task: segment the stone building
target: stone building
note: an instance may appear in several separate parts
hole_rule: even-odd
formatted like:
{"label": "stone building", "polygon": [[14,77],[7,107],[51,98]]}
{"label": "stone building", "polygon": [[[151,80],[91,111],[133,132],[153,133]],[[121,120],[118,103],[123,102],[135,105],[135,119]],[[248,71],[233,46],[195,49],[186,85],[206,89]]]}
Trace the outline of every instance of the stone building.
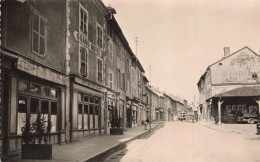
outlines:
{"label": "stone building", "polygon": [[65,58],[66,46],[65,38],[66,25],[66,17],[64,17],[66,10],[66,5],[65,1],[27,1],[23,2],[12,0],[1,2],[2,15],[1,34],[1,46],[3,82],[3,107],[2,112],[3,116],[2,120],[3,126],[1,133],[2,139],[4,139],[2,147],[3,152],[3,156],[15,154],[21,149],[21,129],[27,117],[32,122],[36,117],[38,112],[46,118],[44,119],[53,125],[49,131],[49,143],[62,143],[69,139],[66,133],[66,129],[68,122],[65,115],[68,110],[69,104],[66,99],[69,92],[67,88],[69,85],[69,80],[67,73]]}
{"label": "stone building", "polygon": [[230,123],[235,123],[244,121],[247,122],[254,122],[257,117],[258,119],[259,107],[259,96],[260,92],[259,87],[260,63],[260,59],[259,55],[247,47],[245,47],[231,54],[229,47],[224,47],[224,56],[223,58],[208,66],[205,72],[201,77],[197,85],[200,93],[200,100],[199,102],[200,106],[199,111],[202,113],[201,118],[210,121]]}

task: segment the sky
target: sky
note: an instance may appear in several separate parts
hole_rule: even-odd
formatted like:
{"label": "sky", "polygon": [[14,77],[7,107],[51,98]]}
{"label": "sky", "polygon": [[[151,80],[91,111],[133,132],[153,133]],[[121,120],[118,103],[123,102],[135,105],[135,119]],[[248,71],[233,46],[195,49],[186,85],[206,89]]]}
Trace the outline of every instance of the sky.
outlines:
{"label": "sky", "polygon": [[[136,50],[136,46],[134,41],[134,37],[138,37],[137,56],[145,70],[145,74],[152,84],[157,87],[162,91],[176,95],[191,102],[199,99],[199,94],[197,86],[199,79],[209,65],[221,59],[224,55],[223,47],[230,47],[231,54],[232,53],[246,46],[259,54],[260,50],[260,0],[197,0],[125,0],[103,0],[105,6],[111,5],[118,12],[114,15],[134,53]],[[149,65],[151,65],[151,77],[149,70]]]}

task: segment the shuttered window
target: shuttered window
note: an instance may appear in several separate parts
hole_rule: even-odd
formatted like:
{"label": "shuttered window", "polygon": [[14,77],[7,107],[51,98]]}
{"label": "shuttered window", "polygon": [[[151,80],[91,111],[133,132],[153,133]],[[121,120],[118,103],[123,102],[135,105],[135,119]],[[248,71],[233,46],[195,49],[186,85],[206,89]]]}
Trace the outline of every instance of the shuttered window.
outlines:
{"label": "shuttered window", "polygon": [[87,55],[88,57],[87,52],[88,52],[86,48],[82,47],[80,47],[80,60],[81,58],[80,64],[81,62],[80,67],[80,74],[84,76],[87,76],[87,60],[88,62]]}
{"label": "shuttered window", "polygon": [[102,82],[102,60],[98,59],[98,82]]}
{"label": "shuttered window", "polygon": [[41,16],[40,15],[40,14],[35,11],[33,11],[32,16],[32,52],[39,55],[45,56],[46,54],[46,49],[47,27],[47,23],[46,19]]}

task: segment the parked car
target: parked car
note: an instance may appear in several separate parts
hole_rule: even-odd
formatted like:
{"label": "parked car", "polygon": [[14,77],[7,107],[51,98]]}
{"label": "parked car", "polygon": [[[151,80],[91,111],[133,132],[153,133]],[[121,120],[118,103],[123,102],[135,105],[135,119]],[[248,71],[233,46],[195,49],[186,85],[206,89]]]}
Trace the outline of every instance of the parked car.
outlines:
{"label": "parked car", "polygon": [[244,115],[242,116],[237,117],[237,121],[238,123],[242,123],[247,122],[245,123],[253,124],[257,123],[258,119],[258,114],[254,113],[244,113]]}

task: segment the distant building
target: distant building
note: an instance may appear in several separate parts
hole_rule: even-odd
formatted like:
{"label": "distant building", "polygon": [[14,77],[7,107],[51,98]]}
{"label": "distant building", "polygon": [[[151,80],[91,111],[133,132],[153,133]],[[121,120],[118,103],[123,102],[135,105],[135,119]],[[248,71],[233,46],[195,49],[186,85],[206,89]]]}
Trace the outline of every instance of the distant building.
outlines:
{"label": "distant building", "polygon": [[[253,51],[249,48],[245,47],[231,54],[229,47],[224,47],[224,57],[218,61],[208,66],[205,72],[200,78],[197,85],[200,93],[199,108],[199,114],[201,114],[201,118],[210,121],[221,121],[225,123],[236,123],[243,119],[250,118],[257,118],[259,111],[259,106],[257,102],[260,95],[260,56]],[[217,117],[221,114],[221,120]]]}

